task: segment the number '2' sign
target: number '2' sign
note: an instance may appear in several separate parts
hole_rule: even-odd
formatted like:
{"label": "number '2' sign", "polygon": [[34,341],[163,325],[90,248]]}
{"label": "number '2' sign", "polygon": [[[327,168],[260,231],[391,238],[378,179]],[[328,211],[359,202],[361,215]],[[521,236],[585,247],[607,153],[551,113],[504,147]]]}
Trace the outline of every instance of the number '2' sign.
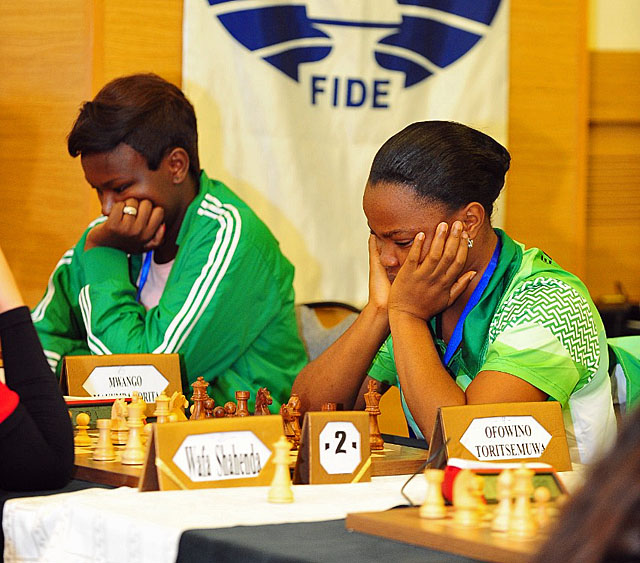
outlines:
{"label": "number '2' sign", "polygon": [[371,463],[369,439],[369,414],[361,411],[326,411],[324,412],[307,412],[303,423],[301,441],[294,474],[294,483],[301,484],[348,483],[352,482],[367,481],[371,480]]}
{"label": "number '2' sign", "polygon": [[361,461],[361,434],[351,422],[328,422],[321,432],[319,437],[320,447],[320,463],[327,473],[332,474],[351,474],[357,468]]}

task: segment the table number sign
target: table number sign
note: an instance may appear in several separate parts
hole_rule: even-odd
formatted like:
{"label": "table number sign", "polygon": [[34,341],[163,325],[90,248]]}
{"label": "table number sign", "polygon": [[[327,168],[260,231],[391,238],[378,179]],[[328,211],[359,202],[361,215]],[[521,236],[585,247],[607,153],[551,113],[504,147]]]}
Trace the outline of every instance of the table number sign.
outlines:
{"label": "table number sign", "polygon": [[307,412],[303,423],[300,446],[294,474],[294,484],[304,484],[347,483],[371,480],[371,462],[369,442],[369,416],[367,412],[345,411],[330,411],[326,412]]}

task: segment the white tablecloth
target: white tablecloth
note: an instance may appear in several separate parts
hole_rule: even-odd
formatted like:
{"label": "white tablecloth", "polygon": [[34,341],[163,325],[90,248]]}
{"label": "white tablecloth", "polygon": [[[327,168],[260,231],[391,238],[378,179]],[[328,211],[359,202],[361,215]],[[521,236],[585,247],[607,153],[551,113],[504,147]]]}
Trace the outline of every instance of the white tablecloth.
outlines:
{"label": "white tablecloth", "polygon": [[[179,537],[184,530],[198,528],[218,528],[235,526],[318,521],[344,518],[349,512],[385,510],[407,502],[399,491],[409,476],[376,477],[369,483],[342,485],[294,485],[294,504],[273,504],[266,501],[269,487],[253,487],[140,493],[137,489],[125,487],[117,489],[91,489],[70,493],[8,500],[5,504],[2,522],[5,536],[5,562],[85,563],[91,561],[107,563],[174,562],[177,556]],[[415,476],[405,491],[415,503],[423,503],[425,483],[423,476]]]}

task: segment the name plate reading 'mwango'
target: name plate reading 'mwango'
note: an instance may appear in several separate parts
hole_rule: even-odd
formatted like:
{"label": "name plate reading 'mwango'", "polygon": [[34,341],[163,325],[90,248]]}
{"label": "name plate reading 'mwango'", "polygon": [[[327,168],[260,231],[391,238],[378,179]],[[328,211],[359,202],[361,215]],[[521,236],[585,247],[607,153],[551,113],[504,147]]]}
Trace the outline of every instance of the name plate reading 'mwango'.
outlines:
{"label": "name plate reading 'mwango'", "polygon": [[[434,451],[444,443],[446,444],[444,457],[483,461],[534,461],[550,464],[558,471],[567,471],[572,469],[560,404],[554,401],[540,402],[507,403],[442,407],[439,411],[430,444],[430,451]],[[439,465],[447,463],[445,458]]]}
{"label": "name plate reading 'mwango'", "polygon": [[220,418],[176,423],[154,424],[139,487],[142,491],[269,485],[274,476],[275,466],[271,461],[273,445],[283,434],[282,418],[278,414],[268,416]]}
{"label": "name plate reading 'mwango'", "polygon": [[175,354],[120,354],[100,356],[68,356],[64,360],[61,382],[70,395],[116,399],[121,397],[130,398],[134,391],[138,391],[147,404],[146,416],[150,416],[154,410],[154,404],[158,395],[165,391],[170,397],[173,392],[182,390],[179,356]]}

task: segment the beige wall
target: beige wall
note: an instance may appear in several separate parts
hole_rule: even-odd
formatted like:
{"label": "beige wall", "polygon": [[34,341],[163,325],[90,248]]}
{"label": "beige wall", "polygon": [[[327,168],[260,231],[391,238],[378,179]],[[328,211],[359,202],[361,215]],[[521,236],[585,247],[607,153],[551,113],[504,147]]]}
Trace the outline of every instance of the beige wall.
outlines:
{"label": "beige wall", "polygon": [[[638,112],[637,58],[614,62],[587,52],[588,0],[511,0],[511,83],[509,147],[514,157],[506,206],[508,232],[527,244],[541,246],[568,268],[583,276],[595,295],[613,290],[612,280],[623,276],[626,288],[637,298],[640,294],[637,221],[638,179],[628,177],[638,166]],[[0,3],[2,73],[0,79],[0,156],[3,173],[0,182],[0,240],[30,305],[34,305],[44,289],[48,275],[63,252],[73,244],[86,225],[98,212],[97,202],[83,181],[79,163],[66,154],[65,139],[81,101],[89,98],[110,78],[135,71],[155,71],[179,85],[181,76],[182,38],[182,0],[33,0],[27,3]],[[627,107],[632,120],[606,113]],[[612,94],[601,84],[618,84]],[[613,196],[607,192],[612,183],[619,186]]]}
{"label": "beige wall", "polygon": [[640,51],[640,0],[589,0],[589,49],[600,51]]}

